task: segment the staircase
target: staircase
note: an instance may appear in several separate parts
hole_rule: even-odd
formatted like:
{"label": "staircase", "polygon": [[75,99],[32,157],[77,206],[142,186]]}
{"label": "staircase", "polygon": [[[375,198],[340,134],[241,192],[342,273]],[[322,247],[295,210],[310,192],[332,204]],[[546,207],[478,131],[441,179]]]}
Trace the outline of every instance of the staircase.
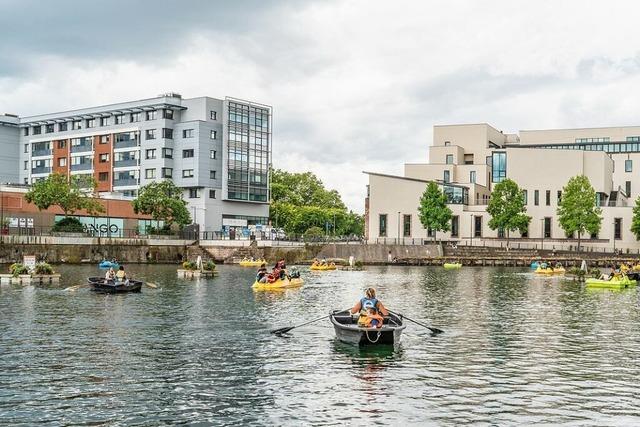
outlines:
{"label": "staircase", "polygon": [[196,260],[198,256],[201,256],[203,263],[213,259],[211,255],[208,251],[204,249],[201,246],[193,244],[195,245],[187,246],[186,259],[194,261]]}
{"label": "staircase", "polygon": [[235,264],[239,263],[243,259],[249,259],[252,257],[255,259],[264,259],[264,250],[258,248],[254,241],[250,246],[246,247],[240,247],[235,251],[228,257],[224,259],[224,263]]}

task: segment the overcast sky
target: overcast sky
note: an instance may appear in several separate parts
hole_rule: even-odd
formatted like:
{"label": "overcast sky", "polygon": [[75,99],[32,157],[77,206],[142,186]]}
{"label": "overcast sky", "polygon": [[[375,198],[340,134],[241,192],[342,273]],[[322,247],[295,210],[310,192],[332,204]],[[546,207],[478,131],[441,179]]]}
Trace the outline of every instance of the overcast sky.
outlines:
{"label": "overcast sky", "polygon": [[401,174],[403,163],[425,161],[433,124],[487,122],[508,133],[522,129],[640,124],[640,3],[632,1],[392,1],[364,0],[342,1],[265,1],[111,0],[107,2],[0,0],[0,111],[28,115],[156,96],[172,90],[185,96],[241,97],[274,106],[273,162],[276,167],[294,171],[312,170],[330,187],[339,190],[349,207],[362,213],[367,179],[362,170]]}

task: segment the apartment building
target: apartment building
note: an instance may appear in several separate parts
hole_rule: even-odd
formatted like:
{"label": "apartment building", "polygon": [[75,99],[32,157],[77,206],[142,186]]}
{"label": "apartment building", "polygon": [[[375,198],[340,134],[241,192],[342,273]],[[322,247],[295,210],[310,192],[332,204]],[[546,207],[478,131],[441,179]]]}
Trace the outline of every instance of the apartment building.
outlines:
{"label": "apartment building", "polygon": [[640,175],[633,168],[640,168],[640,126],[549,130],[524,130],[516,134],[507,134],[487,124],[434,125],[433,145],[429,147],[428,163],[405,164],[403,176],[397,176],[368,172],[369,182],[366,204],[366,231],[369,242],[382,238],[405,239],[431,237],[420,223],[417,210],[420,196],[428,182],[435,181],[440,185],[448,199],[453,216],[450,232],[438,233],[439,238],[470,242],[475,239],[476,244],[503,239],[505,234],[500,230],[491,230],[488,226],[489,217],[486,208],[493,186],[506,178],[513,179],[523,189],[528,213],[532,218],[528,229],[523,233],[512,233],[510,237],[521,242],[545,242],[550,246],[564,247],[575,244],[576,236],[566,236],[559,224],[556,213],[563,187],[571,177],[582,174],[588,177],[597,194],[597,202],[603,210],[603,220],[600,232],[592,236],[581,236],[589,246],[639,249],[640,245],[630,231],[633,204],[640,193]]}
{"label": "apartment building", "polygon": [[88,175],[96,180],[98,193],[105,198],[114,195],[135,198],[141,186],[160,179],[170,179],[181,188],[195,222],[200,224],[201,231],[233,233],[246,233],[248,228],[268,224],[269,166],[271,159],[272,110],[269,106],[232,98],[219,99],[207,97],[185,98],[174,92],[153,98],[27,117],[0,116],[0,145],[9,155],[0,159],[13,164],[0,172],[0,181],[30,184],[55,172],[70,175]]}

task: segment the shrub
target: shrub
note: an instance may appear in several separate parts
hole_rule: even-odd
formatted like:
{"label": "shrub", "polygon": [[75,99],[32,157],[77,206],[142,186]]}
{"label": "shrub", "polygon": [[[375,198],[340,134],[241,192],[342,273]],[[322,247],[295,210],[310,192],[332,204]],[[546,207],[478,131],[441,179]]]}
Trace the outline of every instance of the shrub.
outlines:
{"label": "shrub", "polygon": [[211,260],[209,260],[203,264],[203,270],[210,271],[214,271],[216,267],[215,263]]}
{"label": "shrub", "polygon": [[51,231],[58,232],[83,232],[85,231],[83,226],[79,219],[72,217],[65,217],[54,224]]}
{"label": "shrub", "polygon": [[29,274],[29,270],[27,266],[26,266],[21,263],[13,263],[9,268],[9,270],[13,276],[13,277],[17,277],[21,275]]}
{"label": "shrub", "polygon": [[589,269],[589,276],[595,278],[601,278],[599,277],[603,274],[602,273],[599,268],[595,267]]}
{"label": "shrub", "polygon": [[153,226],[149,225],[145,228],[145,230],[146,234],[151,235],[171,235],[174,233],[171,229],[170,225],[165,225],[161,227],[157,228]]}
{"label": "shrub", "polygon": [[196,270],[197,268],[197,266],[195,262],[187,260],[188,261],[184,261],[182,264],[183,269],[190,270]]}
{"label": "shrub", "polygon": [[324,235],[323,230],[317,226],[313,226],[309,228],[305,231],[304,237],[305,241],[317,241],[322,239]]}
{"label": "shrub", "polygon": [[361,268],[363,267],[363,261],[359,260],[356,260],[354,263],[354,267]]}
{"label": "shrub", "polygon": [[54,274],[54,270],[52,266],[49,264],[45,262],[41,262],[36,264],[34,270],[35,274],[44,275],[49,275]]}

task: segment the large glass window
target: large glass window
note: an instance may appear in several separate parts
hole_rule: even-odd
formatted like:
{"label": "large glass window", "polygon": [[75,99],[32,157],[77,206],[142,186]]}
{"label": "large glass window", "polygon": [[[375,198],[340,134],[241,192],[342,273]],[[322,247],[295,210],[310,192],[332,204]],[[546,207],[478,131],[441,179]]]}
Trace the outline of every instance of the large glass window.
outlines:
{"label": "large glass window", "polygon": [[522,190],[523,199],[524,205],[527,205],[528,203],[528,194],[527,190]]}
{"label": "large glass window", "polygon": [[537,206],[539,205],[539,190],[534,190],[534,205]]}
{"label": "large glass window", "polygon": [[547,238],[551,238],[551,218],[549,217],[545,217],[544,220],[544,237]]}
{"label": "large glass window", "polygon": [[625,159],[625,172],[632,172],[632,161],[631,159],[627,159],[626,161]]}
{"label": "large glass window", "polygon": [[494,152],[492,155],[492,182],[496,183],[500,182],[506,178],[507,163],[506,162],[506,152]]}
{"label": "large glass window", "polygon": [[379,217],[379,236],[382,237],[386,237],[387,235],[387,214],[380,214]]}
{"label": "large glass window", "polygon": [[443,177],[443,181],[446,183],[449,183],[450,181],[450,171],[446,170],[445,169]]}
{"label": "large glass window", "polygon": [[551,196],[551,192],[550,190],[546,190],[545,197],[545,202],[546,206],[550,206]]}
{"label": "large glass window", "polygon": [[626,181],[625,184],[625,192],[628,198],[631,194],[631,181]]}
{"label": "large glass window", "polygon": [[411,215],[403,215],[403,237],[411,237]]}
{"label": "large glass window", "polygon": [[446,164],[453,164],[453,155],[451,154],[447,154],[446,157]]}
{"label": "large glass window", "polygon": [[457,216],[452,216],[451,223],[451,237],[458,237],[459,235],[459,217]]}
{"label": "large glass window", "polygon": [[622,218],[615,218],[614,221],[614,239],[618,240],[621,239],[622,222]]}
{"label": "large glass window", "polygon": [[443,185],[442,190],[447,199],[447,204],[468,204],[468,188],[464,187],[449,185]]}
{"label": "large glass window", "polygon": [[470,183],[476,183],[476,171],[470,171]]}

